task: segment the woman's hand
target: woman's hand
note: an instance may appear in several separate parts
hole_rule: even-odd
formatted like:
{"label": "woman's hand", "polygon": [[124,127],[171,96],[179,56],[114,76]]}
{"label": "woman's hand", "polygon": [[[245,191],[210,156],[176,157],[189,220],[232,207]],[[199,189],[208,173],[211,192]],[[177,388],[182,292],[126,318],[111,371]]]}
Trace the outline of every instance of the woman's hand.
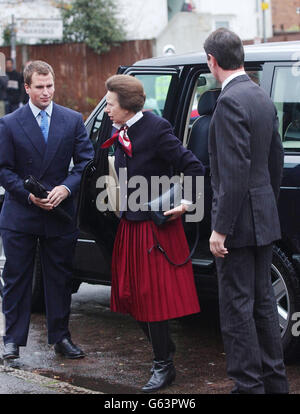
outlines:
{"label": "woman's hand", "polygon": [[168,221],[174,220],[181,216],[183,214],[188,210],[188,206],[186,204],[182,204],[173,209],[169,210],[165,212],[164,213],[165,216],[171,215],[172,216]]}

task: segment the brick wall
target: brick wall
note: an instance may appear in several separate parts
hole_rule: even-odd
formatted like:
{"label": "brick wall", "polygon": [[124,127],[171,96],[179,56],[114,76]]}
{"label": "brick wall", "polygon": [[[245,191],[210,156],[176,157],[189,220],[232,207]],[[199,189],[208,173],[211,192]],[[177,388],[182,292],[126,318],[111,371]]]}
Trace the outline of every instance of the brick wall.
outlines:
{"label": "brick wall", "polygon": [[[83,43],[51,44],[49,45],[27,45],[27,56],[28,60],[43,60],[49,63],[53,67],[55,74],[55,95],[54,100],[59,104],[67,106],[82,113],[85,119],[87,117],[105,93],[105,81],[109,76],[114,75],[120,65],[126,66],[131,64],[140,59],[152,57],[152,40],[137,40],[124,42],[118,46],[112,47],[109,52],[99,55],[92,50]],[[22,47],[17,45],[17,57],[16,64],[18,72],[22,70]],[[4,53],[6,57],[10,56],[10,47],[0,47],[0,52]]]}
{"label": "brick wall", "polygon": [[294,30],[292,31],[300,30],[300,14],[296,13],[297,8],[300,8],[300,0],[272,0],[271,4],[272,6],[272,21],[275,34],[277,32],[287,31]]}

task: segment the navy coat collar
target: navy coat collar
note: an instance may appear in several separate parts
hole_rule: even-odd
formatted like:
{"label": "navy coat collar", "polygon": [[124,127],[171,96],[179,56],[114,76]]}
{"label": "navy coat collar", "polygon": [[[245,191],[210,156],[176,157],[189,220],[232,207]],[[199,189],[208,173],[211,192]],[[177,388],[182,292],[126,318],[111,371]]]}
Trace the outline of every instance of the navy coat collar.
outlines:
{"label": "navy coat collar", "polygon": [[17,119],[29,139],[42,158],[43,158],[41,175],[44,173],[53,159],[64,135],[64,131],[66,123],[64,119],[63,111],[61,111],[60,107],[53,102],[53,108],[47,142],[46,144],[41,130],[30,108],[28,103],[21,109]]}
{"label": "navy coat collar", "polygon": [[18,121],[28,137],[32,144],[41,156],[42,157],[44,156],[46,145],[42,132],[30,108],[28,102],[18,113],[17,121]]}

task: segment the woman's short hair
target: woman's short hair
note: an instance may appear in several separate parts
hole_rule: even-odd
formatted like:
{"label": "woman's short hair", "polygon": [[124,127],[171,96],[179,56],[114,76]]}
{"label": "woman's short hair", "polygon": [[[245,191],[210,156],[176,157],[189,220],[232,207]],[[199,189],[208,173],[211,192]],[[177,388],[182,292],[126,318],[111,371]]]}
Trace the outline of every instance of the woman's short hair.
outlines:
{"label": "woman's short hair", "polygon": [[48,75],[50,72],[54,80],[55,77],[53,69],[49,64],[43,61],[38,60],[28,63],[25,67],[23,73],[24,79],[24,83],[30,86],[30,85],[32,81],[32,77],[35,72],[40,75]]}
{"label": "woman's short hair", "polygon": [[108,91],[113,92],[117,94],[120,107],[133,112],[136,113],[142,110],[145,102],[146,96],[144,90],[143,84],[136,78],[132,76],[126,75],[114,75],[108,78],[105,84]]}

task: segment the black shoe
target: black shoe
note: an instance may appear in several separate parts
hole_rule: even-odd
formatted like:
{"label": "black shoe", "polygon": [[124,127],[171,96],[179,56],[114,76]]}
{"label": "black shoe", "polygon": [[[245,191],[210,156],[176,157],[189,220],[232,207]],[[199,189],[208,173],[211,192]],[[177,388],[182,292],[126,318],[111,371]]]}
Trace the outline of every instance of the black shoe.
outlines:
{"label": "black shoe", "polygon": [[56,353],[62,354],[63,355],[67,358],[72,359],[83,358],[85,355],[83,351],[80,348],[73,344],[71,340],[67,338],[64,338],[59,342],[55,344],[54,348]]}
{"label": "black shoe", "polygon": [[157,391],[171,384],[175,380],[176,374],[175,368],[172,361],[154,361],[154,367],[153,374],[148,382],[142,389],[143,392],[150,393]]}
{"label": "black shoe", "polygon": [[4,349],[3,356],[2,354],[3,359],[15,359],[19,358],[19,346],[14,343],[8,343],[4,345]]}
{"label": "black shoe", "polygon": [[[176,351],[176,347],[174,342],[172,341],[171,341],[169,354],[166,360],[168,362],[173,362],[173,359]],[[153,374],[155,365],[155,361],[154,359],[153,364],[151,368],[150,373]]]}

